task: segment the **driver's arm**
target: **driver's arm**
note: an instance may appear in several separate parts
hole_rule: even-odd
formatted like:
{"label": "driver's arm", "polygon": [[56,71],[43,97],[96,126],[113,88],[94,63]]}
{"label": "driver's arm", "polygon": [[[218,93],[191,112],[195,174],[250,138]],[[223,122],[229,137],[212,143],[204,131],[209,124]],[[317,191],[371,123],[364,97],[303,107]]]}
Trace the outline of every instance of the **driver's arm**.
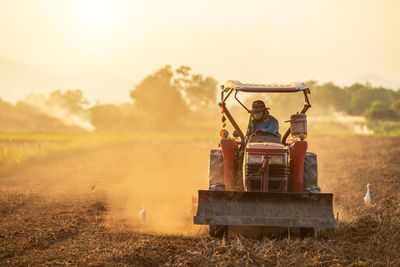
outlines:
{"label": "driver's arm", "polygon": [[279,134],[279,123],[277,119],[276,119],[272,116],[270,116],[270,117],[267,124],[267,131],[272,133],[278,136]]}
{"label": "driver's arm", "polygon": [[245,143],[247,143],[250,136],[254,131],[254,128],[252,118],[250,117],[246,133],[245,138]]}

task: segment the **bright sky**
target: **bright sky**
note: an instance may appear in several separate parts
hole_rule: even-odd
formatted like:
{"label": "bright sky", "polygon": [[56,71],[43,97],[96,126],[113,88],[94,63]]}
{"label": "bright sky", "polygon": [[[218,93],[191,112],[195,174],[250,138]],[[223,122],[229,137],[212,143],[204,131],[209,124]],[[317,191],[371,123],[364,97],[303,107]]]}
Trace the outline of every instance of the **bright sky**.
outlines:
{"label": "bright sky", "polygon": [[[133,81],[132,86],[148,74],[167,64],[177,67],[181,65],[191,66],[195,72],[212,76],[222,82],[231,78],[247,82],[276,82],[301,81],[312,79],[342,83],[368,73],[395,81],[400,81],[400,0],[334,0],[330,1],[310,0],[293,1],[287,0],[251,0],[247,1],[223,0],[182,1],[174,0],[163,1],[115,0],[0,0],[0,56],[32,65],[56,74],[92,72],[100,72]],[[128,89],[114,91],[126,99]],[[91,96],[95,92],[86,92]]]}

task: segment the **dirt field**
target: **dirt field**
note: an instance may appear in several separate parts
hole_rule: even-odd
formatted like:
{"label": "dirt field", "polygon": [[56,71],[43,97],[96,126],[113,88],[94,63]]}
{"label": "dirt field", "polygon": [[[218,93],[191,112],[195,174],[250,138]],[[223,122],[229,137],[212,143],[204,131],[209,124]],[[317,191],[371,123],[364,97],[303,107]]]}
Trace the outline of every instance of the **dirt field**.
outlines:
{"label": "dirt field", "polygon": [[[162,265],[252,265],[256,266],[281,265],[373,265],[400,266],[400,234],[400,138],[362,137],[311,137],[309,150],[318,153],[321,189],[325,192],[334,192],[335,212],[339,212],[339,229],[332,232],[321,232],[318,239],[279,238],[275,239],[252,240],[239,236],[231,236],[223,240],[208,238],[203,227],[196,227],[191,224],[191,199],[198,188],[203,189],[207,188],[207,175],[208,153],[210,146],[216,146],[216,140],[184,143],[155,141],[150,144],[138,143],[94,150],[46,160],[35,160],[14,171],[0,177],[0,265],[37,265],[44,264],[157,266]],[[367,183],[371,184],[372,205],[366,205],[363,201]],[[139,219],[138,214],[144,202],[146,204],[147,216],[144,224]]]}

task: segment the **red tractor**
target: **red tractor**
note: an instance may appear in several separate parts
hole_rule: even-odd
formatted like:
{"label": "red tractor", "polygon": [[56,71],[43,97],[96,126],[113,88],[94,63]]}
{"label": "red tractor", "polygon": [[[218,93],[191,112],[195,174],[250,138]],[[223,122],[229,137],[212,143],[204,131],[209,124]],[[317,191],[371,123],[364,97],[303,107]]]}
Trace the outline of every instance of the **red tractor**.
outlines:
{"label": "red tractor", "polygon": [[[221,130],[220,150],[211,150],[209,172],[209,190],[198,190],[198,206],[197,213],[194,217],[194,224],[209,225],[209,235],[219,237],[227,233],[228,229],[247,228],[253,229],[272,228],[298,229],[305,235],[316,235],[315,229],[322,228],[338,228],[333,211],[333,193],[320,193],[317,180],[317,159],[316,154],[307,151],[307,122],[305,113],[311,106],[308,96],[310,90],[303,83],[287,85],[244,84],[237,81],[228,81],[222,88],[220,105],[224,118],[226,117],[235,130],[232,139],[226,130]],[[237,98],[238,92],[253,93],[291,93],[300,92],[304,94],[305,102],[304,106],[300,113],[294,114],[290,117],[290,127],[283,136],[257,130],[245,142],[245,136],[230,113],[226,105],[227,99],[233,94],[238,103],[250,113],[251,111]],[[237,186],[238,180],[242,179],[243,168],[244,170],[244,190]],[[291,134],[291,142],[287,140]]]}

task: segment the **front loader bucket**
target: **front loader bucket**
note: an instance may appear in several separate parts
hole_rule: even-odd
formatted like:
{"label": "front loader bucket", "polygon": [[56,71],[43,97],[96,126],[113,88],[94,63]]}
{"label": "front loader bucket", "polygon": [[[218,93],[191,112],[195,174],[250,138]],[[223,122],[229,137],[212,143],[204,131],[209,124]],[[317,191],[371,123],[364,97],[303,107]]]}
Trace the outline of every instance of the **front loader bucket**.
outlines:
{"label": "front loader bucket", "polygon": [[323,193],[316,194],[312,193],[277,193],[255,192],[221,191],[217,191],[199,190],[198,205],[197,213],[194,217],[194,224],[209,225],[250,226],[283,227],[320,228],[338,228],[337,222],[334,217],[333,208],[333,194]]}

